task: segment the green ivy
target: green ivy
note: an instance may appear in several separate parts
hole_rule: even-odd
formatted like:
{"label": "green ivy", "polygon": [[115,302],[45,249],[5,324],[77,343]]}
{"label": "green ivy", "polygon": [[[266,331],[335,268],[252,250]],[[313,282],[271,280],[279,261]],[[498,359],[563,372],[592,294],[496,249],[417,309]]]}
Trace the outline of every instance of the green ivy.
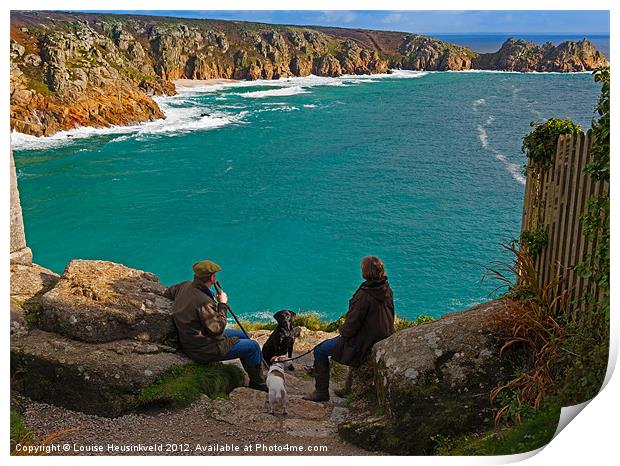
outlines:
{"label": "green ivy", "polygon": [[596,69],[593,74],[595,81],[602,83],[601,95],[596,110],[599,116],[598,121],[594,120],[592,124],[591,137],[592,135],[591,159],[590,163],[586,166],[586,172],[591,174],[592,178],[596,180],[602,180],[609,181],[610,177],[610,90],[610,72],[609,67]]}
{"label": "green ivy", "polygon": [[534,129],[523,138],[522,150],[534,164],[536,166],[541,169],[545,169],[551,165],[556,151],[558,138],[563,134],[570,134],[575,135],[581,133],[581,127],[568,119],[551,118],[545,122],[540,122],[534,121],[529,124]]}
{"label": "green ivy", "polygon": [[[610,199],[608,194],[603,194],[596,198],[589,198],[588,203],[588,209],[582,219],[582,223],[584,235],[591,241],[597,241],[594,249],[584,262],[578,265],[577,271],[586,278],[591,278],[599,287],[603,291],[599,305],[605,311],[609,310],[610,239]],[[592,145],[590,155],[590,161],[585,170],[595,180],[609,181],[610,151],[610,76],[609,67],[594,70],[594,80],[602,83],[601,95],[596,110],[599,116],[598,120],[593,121],[591,132]]]}
{"label": "green ivy", "polygon": [[526,230],[521,233],[519,242],[525,249],[533,260],[535,260],[543,249],[548,243],[548,232],[546,228],[539,228],[535,230]]}

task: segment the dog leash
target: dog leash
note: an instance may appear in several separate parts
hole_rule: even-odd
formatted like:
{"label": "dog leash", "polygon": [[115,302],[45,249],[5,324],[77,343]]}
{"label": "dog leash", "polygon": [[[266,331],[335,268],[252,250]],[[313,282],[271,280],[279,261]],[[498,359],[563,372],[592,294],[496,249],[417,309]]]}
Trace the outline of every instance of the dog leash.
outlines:
{"label": "dog leash", "polygon": [[276,362],[287,362],[295,360],[300,358],[312,352],[321,344],[325,341],[328,341],[326,340],[320,342],[319,343],[309,350],[299,355],[290,358],[282,359],[281,359]]}
{"label": "dog leash", "polygon": [[[314,347],[307,351],[301,354],[294,357],[283,359],[281,359],[277,362],[287,362],[295,360],[300,358],[312,352],[321,344],[327,340],[324,340],[315,345]],[[233,317],[236,323],[244,334],[246,338],[251,339],[249,335],[243,327],[240,321],[235,314],[231,308],[228,304],[226,304],[230,313]],[[217,280],[214,284],[217,292],[222,291],[222,287]],[[268,363],[264,358],[261,351],[261,359],[263,364],[268,368],[271,366]]]}
{"label": "dog leash", "polygon": [[[228,310],[231,314],[239,327],[247,339],[251,339],[249,335],[243,327],[240,321],[235,314],[230,306],[226,303]],[[222,288],[218,281],[215,281],[214,285],[216,289],[217,292],[222,291]],[[261,350],[261,361],[268,369],[270,366],[266,361],[263,356]]]}

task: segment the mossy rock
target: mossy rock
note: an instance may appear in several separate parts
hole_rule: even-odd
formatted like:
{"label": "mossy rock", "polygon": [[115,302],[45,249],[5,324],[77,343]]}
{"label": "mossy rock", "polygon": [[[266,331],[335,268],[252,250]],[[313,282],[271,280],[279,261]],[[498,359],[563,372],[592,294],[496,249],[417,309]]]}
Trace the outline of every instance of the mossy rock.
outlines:
{"label": "mossy rock", "polygon": [[186,406],[202,393],[212,396],[228,392],[243,384],[243,373],[235,366],[219,364],[203,366],[194,363],[182,354],[167,346],[131,340],[125,340],[96,344],[81,342],[65,338],[59,335],[39,330],[34,330],[25,335],[14,335],[11,339],[11,372],[16,390],[35,400],[54,404],[75,410],[107,417],[115,417],[137,409],[155,405],[178,407]]}
{"label": "mossy rock", "polygon": [[351,399],[351,417],[338,429],[344,439],[368,449],[398,454],[429,455],[435,450],[437,436],[453,437],[463,434],[482,431],[493,427],[494,411],[489,394],[492,389],[508,380],[513,371],[515,362],[507,355],[501,357],[502,335],[493,320],[504,310],[500,301],[492,301],[459,313],[450,313],[435,321],[403,330],[376,344],[368,360],[355,374]]}
{"label": "mossy rock", "polygon": [[244,374],[237,366],[229,364],[214,363],[210,365],[193,364],[174,366],[160,375],[155,382],[141,390],[138,396],[138,403],[143,406],[171,406],[175,408],[182,408],[188,406],[201,394],[205,394],[211,397],[220,397],[228,394],[235,388],[243,386],[244,382]]}

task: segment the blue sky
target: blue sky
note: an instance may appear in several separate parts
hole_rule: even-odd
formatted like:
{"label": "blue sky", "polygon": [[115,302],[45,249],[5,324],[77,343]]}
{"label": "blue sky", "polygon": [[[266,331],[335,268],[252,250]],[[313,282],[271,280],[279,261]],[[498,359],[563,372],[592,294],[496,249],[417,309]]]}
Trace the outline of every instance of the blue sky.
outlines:
{"label": "blue sky", "polygon": [[301,11],[289,10],[271,11],[267,10],[253,11],[217,11],[213,10],[203,11],[188,10],[152,11],[120,10],[109,13],[127,13],[199,18],[206,18],[251,21],[281,24],[316,25],[403,31],[423,33],[470,33],[573,34],[609,34],[610,22],[608,11],[443,11]]}

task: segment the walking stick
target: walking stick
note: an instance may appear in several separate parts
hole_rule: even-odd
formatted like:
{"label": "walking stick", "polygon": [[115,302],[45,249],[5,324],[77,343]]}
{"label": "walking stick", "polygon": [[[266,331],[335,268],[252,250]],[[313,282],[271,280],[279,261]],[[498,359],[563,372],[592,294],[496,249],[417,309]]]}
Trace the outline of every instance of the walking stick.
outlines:
{"label": "walking stick", "polygon": [[[227,304],[228,309],[230,313],[233,317],[235,321],[247,339],[251,339],[249,335],[243,327],[240,321],[236,315],[233,311],[231,307]],[[216,289],[217,292],[223,291],[219,281],[215,281],[214,285]],[[268,368],[270,367],[268,363],[265,360],[263,356],[261,350],[261,360],[264,365]]]}

